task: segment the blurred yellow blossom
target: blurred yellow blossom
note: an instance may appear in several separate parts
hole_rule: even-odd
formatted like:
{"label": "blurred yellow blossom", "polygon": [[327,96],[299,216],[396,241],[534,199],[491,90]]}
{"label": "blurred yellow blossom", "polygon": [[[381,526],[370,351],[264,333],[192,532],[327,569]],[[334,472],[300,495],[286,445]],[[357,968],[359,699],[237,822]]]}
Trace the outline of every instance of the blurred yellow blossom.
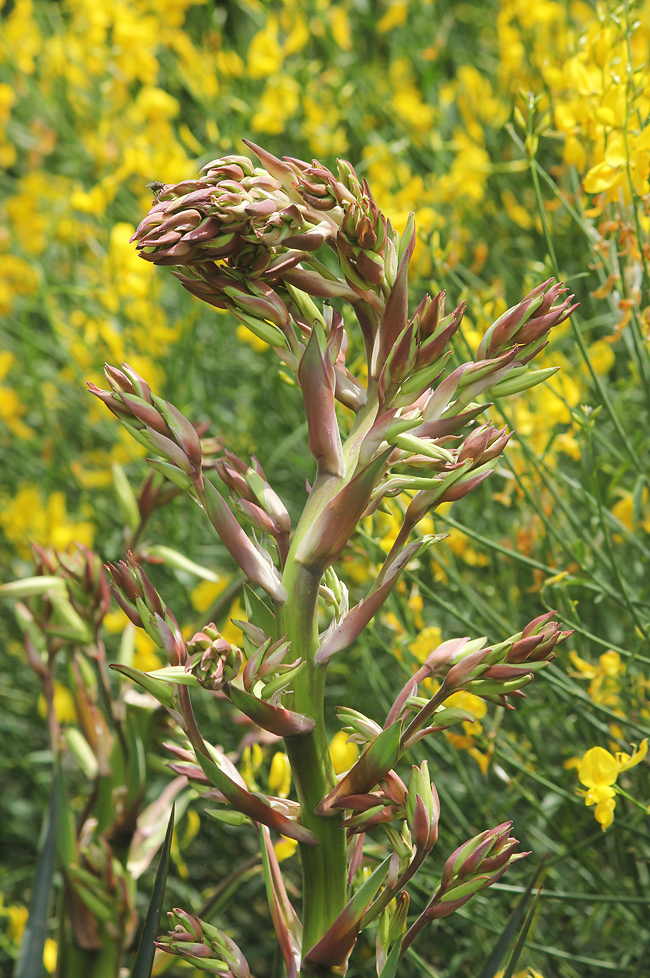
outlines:
{"label": "blurred yellow blossom", "polygon": [[298,847],[298,843],[296,840],[287,838],[282,836],[280,841],[279,841],[274,844],[274,852],[279,863],[289,858],[294,855]]}
{"label": "blurred yellow blossom", "polygon": [[359,747],[354,743],[348,743],[348,734],[341,730],[336,733],[332,738],[329,745],[329,750],[334,768],[335,774],[341,774],[349,770],[357,760],[359,753]]}
{"label": "blurred yellow blossom", "polygon": [[[57,681],[54,683],[53,698],[53,707],[56,718],[60,724],[77,723],[77,715],[73,695],[67,687]],[[41,717],[46,718],[47,714],[47,707],[45,696],[41,692],[37,704],[37,709]]]}
{"label": "blurred yellow blossom", "polygon": [[270,793],[278,797],[286,798],[289,794],[291,782],[291,769],[288,758],[283,752],[278,751],[273,756],[270,767],[268,781],[268,788]]}
{"label": "blurred yellow blossom", "polygon": [[31,552],[31,543],[35,542],[64,551],[70,543],[77,542],[92,547],[95,526],[88,520],[75,521],[67,515],[65,494],[60,491],[51,492],[44,504],[39,488],[32,485],[22,485],[13,498],[4,497],[0,502],[0,526],[8,540],[12,543],[19,555],[28,558]]}

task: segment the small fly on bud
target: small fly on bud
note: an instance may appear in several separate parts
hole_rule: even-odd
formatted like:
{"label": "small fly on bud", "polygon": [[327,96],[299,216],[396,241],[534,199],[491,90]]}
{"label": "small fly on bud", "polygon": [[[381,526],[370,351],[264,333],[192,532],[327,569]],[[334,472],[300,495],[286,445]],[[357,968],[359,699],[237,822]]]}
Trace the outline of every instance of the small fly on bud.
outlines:
{"label": "small fly on bud", "polygon": [[153,181],[147,184],[147,188],[151,189],[153,196],[156,198],[164,188],[165,184],[160,181]]}

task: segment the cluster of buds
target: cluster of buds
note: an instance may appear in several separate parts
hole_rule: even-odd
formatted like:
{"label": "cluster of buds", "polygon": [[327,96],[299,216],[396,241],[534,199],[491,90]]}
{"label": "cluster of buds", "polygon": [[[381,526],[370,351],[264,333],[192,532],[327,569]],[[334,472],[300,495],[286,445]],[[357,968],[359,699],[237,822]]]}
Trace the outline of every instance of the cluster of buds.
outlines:
{"label": "cluster of buds", "polygon": [[36,649],[43,651],[45,642],[58,643],[71,642],[85,646],[95,643],[98,630],[110,606],[110,593],[107,580],[99,557],[81,544],[76,544],[70,552],[55,551],[35,544],[33,548],[37,575],[0,586],[0,595],[10,598],[27,600],[27,605],[21,603],[16,606],[16,613],[26,635],[27,650],[31,662]]}
{"label": "cluster of buds", "polygon": [[513,822],[506,822],[469,840],[451,854],[444,866],[441,882],[430,902],[405,935],[402,947],[402,955],[422,928],[429,922],[449,915],[469,901],[478,892],[497,882],[509,866],[531,854],[527,852],[514,852],[519,842],[508,834]]}
{"label": "cluster of buds", "polygon": [[133,903],[131,882],[123,865],[113,854],[107,841],[101,837],[94,841],[80,840],[77,863],[66,867],[65,874],[70,890],[69,896],[75,908],[72,919],[76,937],[82,947],[88,950],[100,950],[104,944],[100,930],[105,931],[110,940],[128,945],[135,935],[138,924],[138,916]]}
{"label": "cluster of buds", "polygon": [[135,559],[131,553],[126,553],[126,561],[106,565],[112,579],[111,588],[118,604],[133,624],[145,630],[157,647],[164,650],[171,665],[181,665],[186,662],[187,654],[186,647],[178,625],[169,608],[165,606],[145,572]]}
{"label": "cluster of buds", "polygon": [[238,647],[227,642],[220,633],[215,624],[211,622],[201,631],[194,634],[187,644],[188,658],[185,667],[186,671],[192,673],[198,681],[200,685],[209,690],[220,690],[238,676],[243,663],[243,654]]}
{"label": "cluster of buds", "polygon": [[[429,733],[444,729],[461,718],[455,710],[444,709],[443,703],[453,693],[463,689],[486,700],[513,709],[509,698],[524,697],[523,688],[533,681],[535,673],[547,667],[555,657],[555,646],[570,636],[573,631],[563,631],[559,622],[552,620],[555,611],[551,611],[533,620],[524,629],[500,643],[484,648],[485,638],[474,640],[460,638],[444,642],[431,653],[423,665],[402,689],[389,712],[386,723],[386,729],[399,718],[411,713],[415,714],[403,734],[402,747],[407,748]],[[432,676],[442,677],[441,686],[430,700],[417,696],[418,685],[425,679]]]}
{"label": "cluster of buds", "polygon": [[41,576],[57,576],[65,582],[68,600],[76,613],[86,624],[91,633],[95,635],[110,607],[110,593],[107,579],[99,556],[81,544],[76,544],[70,552],[57,551],[34,544],[33,549],[36,566],[36,575]]}
{"label": "cluster of buds", "polygon": [[225,451],[224,457],[216,460],[215,467],[222,481],[227,485],[239,511],[247,522],[261,532],[271,536],[276,540],[282,565],[288,553],[291,522],[287,509],[270,485],[261,465],[253,455],[250,467],[230,451]]}
{"label": "cluster of buds", "polygon": [[268,265],[274,250],[284,238],[302,230],[302,219],[296,205],[282,189],[280,182],[263,169],[254,167],[248,157],[228,156],[204,165],[199,180],[187,180],[175,185],[166,185],[156,192],[154,204],[133,235],[141,257],[160,265],[189,265],[201,262],[228,259],[235,265],[242,255],[255,251],[255,260],[246,262],[248,275],[263,271]]}
{"label": "cluster of buds", "polygon": [[103,402],[135,439],[154,455],[160,455],[167,460],[163,462],[152,460],[150,464],[182,489],[191,489],[200,492],[203,485],[201,441],[196,429],[173,405],[154,394],[145,380],[127,364],[122,364],[122,370],[106,364],[105,374],[111,390],[106,392],[89,382],[89,390]]}
{"label": "cluster of buds", "polygon": [[245,958],[238,946],[223,932],[207,922],[180,909],[176,908],[168,914],[171,929],[168,935],[157,940],[155,945],[169,954],[181,956],[185,962],[200,971],[210,974],[217,974],[225,978],[251,978],[249,968]]}
{"label": "cluster of buds", "polygon": [[527,361],[538,354],[545,344],[538,346],[552,328],[565,319],[577,308],[577,304],[573,304],[574,295],[562,298],[568,290],[560,284],[551,285],[553,279],[549,279],[532,290],[518,305],[507,310],[489,327],[482,339],[477,352],[477,358],[488,358],[497,356],[515,345],[518,349],[518,358]]}
{"label": "cluster of buds", "polygon": [[126,363],[121,370],[107,365],[104,371],[112,390],[104,392],[91,383],[88,388],[114,413],[129,432],[148,449],[163,459],[147,459],[150,465],[181,488],[189,492],[202,507],[230,553],[250,580],[264,588],[274,599],[281,602],[286,599],[286,593],[270,554],[250,540],[226,503],[213,484],[202,476],[202,446],[196,428],[172,405],[152,393],[147,383]]}

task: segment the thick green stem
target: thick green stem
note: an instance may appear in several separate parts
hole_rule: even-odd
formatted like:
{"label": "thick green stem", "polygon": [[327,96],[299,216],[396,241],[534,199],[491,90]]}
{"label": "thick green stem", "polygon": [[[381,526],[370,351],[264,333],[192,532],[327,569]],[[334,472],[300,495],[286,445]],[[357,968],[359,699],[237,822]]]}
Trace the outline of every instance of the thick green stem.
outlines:
{"label": "thick green stem", "polygon": [[[362,442],[377,416],[377,400],[374,388],[369,393],[368,403],[358,414],[354,427],[343,447],[346,471],[343,479],[324,473],[317,477],[295,533],[285,566],[283,581],[289,595],[286,603],[277,609],[281,635],[286,634],[291,643],[293,658],[300,656],[307,664],[295,677],[292,695],[285,697],[287,706],[313,719],[315,724],[312,733],[286,739],[285,743],[301,808],[301,821],[319,841],[318,847],[300,845],[303,879],[303,954],[316,944],[346,905],[348,898],[345,831],[336,817],[322,817],[316,814],[316,808],[335,783],[324,720],[324,694],[326,667],[316,665],[314,659],[319,646],[318,611],[319,576],[296,561],[295,556],[300,541],[317,516],[354,475]],[[320,967],[319,975],[327,974]]]}
{"label": "thick green stem", "polygon": [[300,845],[303,877],[303,953],[312,947],[323,935],[347,903],[347,872],[345,846],[345,832],[338,819],[318,816],[315,811],[319,803],[334,785],[334,774],[328,748],[323,709],[325,668],[314,664],[314,658],[318,645],[317,610],[319,578],[292,560],[285,570],[284,582],[290,595],[282,611],[282,630],[286,631],[292,643],[292,653],[304,659],[307,665],[296,677],[292,699],[292,708],[315,719],[315,726],[310,734],[286,739],[286,746],[301,808],[301,822],[318,838],[318,847]]}

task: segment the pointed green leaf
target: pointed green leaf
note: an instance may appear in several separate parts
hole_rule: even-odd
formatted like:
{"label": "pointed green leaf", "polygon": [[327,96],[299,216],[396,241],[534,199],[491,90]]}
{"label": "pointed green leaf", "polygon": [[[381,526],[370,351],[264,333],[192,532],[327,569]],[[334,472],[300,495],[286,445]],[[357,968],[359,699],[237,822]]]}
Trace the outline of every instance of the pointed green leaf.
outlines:
{"label": "pointed green leaf", "polygon": [[186,671],[185,666],[181,665],[172,666],[168,666],[145,673],[148,677],[158,681],[196,687],[201,686],[197,678],[190,672]]}
{"label": "pointed green leaf", "polygon": [[400,959],[402,941],[401,939],[396,942],[390,952],[379,977],[380,978],[395,978]]}
{"label": "pointed green leaf", "polygon": [[477,978],[494,978],[505,956],[508,947],[523,916],[533,888],[544,866],[543,859],[533,875],[504,928],[488,959]]}
{"label": "pointed green leaf", "polygon": [[55,773],[54,788],[56,797],[57,813],[56,823],[57,837],[57,850],[59,858],[64,870],[77,862],[77,847],[73,816],[68,797],[61,762],[60,754],[55,761]]}
{"label": "pointed green leaf", "polygon": [[155,556],[161,559],[166,565],[179,570],[185,571],[212,583],[218,583],[221,579],[217,573],[194,562],[184,555],[173,549],[163,545],[151,545],[146,548],[147,555]]}
{"label": "pointed green leaf", "polygon": [[503,978],[512,978],[516,966],[527,939],[528,933],[530,929],[541,893],[541,885],[534,897],[525,919],[524,923],[518,936],[510,958],[503,974]]}
{"label": "pointed green leaf", "polygon": [[276,638],[276,621],[275,616],[271,610],[266,604],[252,589],[249,585],[245,584],[243,588],[247,619],[252,624],[261,629],[265,635],[274,639]]}
{"label": "pointed green leaf", "polygon": [[335,807],[337,801],[349,795],[365,794],[371,791],[392,768],[398,760],[402,722],[401,719],[384,730],[369,746],[352,768],[323,800],[317,808],[318,815],[326,816],[336,814]]}
{"label": "pointed green leaf", "polygon": [[175,809],[173,805],[161,853],[157,872],[148,909],[143,928],[132,972],[130,978],[151,978],[155,951],[154,942],[158,934],[162,906],[164,897],[166,880],[169,862],[174,822]]}
{"label": "pointed green leaf", "polygon": [[121,664],[112,663],[110,668],[137,683],[158,700],[163,706],[172,707],[174,702],[174,693],[171,687],[165,682],[152,678],[145,673],[132,667]]}
{"label": "pointed green leaf", "polygon": [[21,945],[20,952],[13,978],[41,978],[44,970],[43,955],[47,932],[47,924],[50,894],[55,862],[57,823],[57,789],[55,776],[55,781],[52,788],[43,845],[39,857],[29,910],[29,914]]}
{"label": "pointed green leaf", "polygon": [[251,822],[247,816],[240,812],[218,809],[205,809],[205,814],[225,824],[236,826],[240,826]]}

